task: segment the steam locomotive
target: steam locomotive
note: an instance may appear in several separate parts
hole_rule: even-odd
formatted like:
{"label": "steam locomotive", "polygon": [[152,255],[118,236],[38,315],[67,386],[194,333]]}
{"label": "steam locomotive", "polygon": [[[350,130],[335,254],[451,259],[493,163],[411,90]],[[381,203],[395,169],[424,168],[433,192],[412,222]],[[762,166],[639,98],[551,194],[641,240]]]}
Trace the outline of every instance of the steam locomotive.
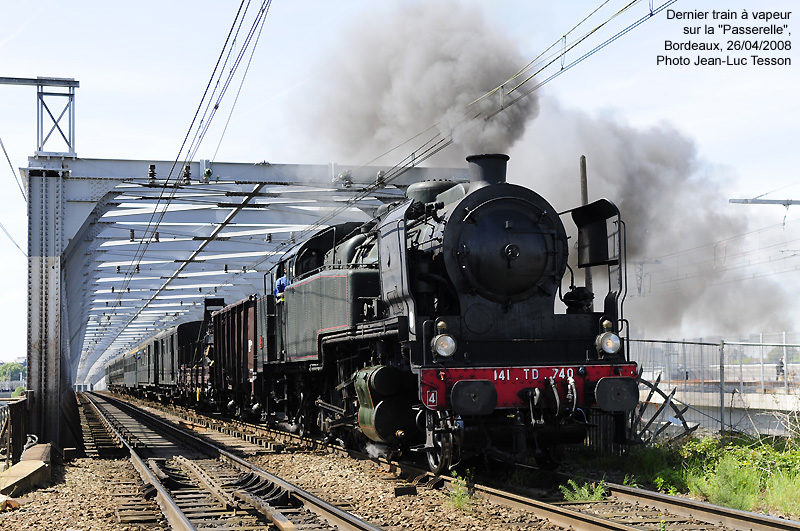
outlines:
{"label": "steam locomotive", "polygon": [[[469,156],[470,182],[426,181],[409,185],[405,200],[382,206],[370,222],[338,224],[321,230],[291,248],[265,278],[264,292],[227,306],[219,299],[208,299],[205,319],[166,330],[107,366],[107,387],[178,401],[280,425],[299,433],[319,433],[347,444],[379,443],[399,451],[424,453],[431,470],[438,473],[475,454],[511,461],[532,455],[546,459],[553,447],[582,441],[595,415],[613,416],[618,440],[625,439],[626,417],[638,402],[637,367],[625,354],[627,324],[622,314],[625,291],[625,231],[616,205],[604,199],[560,213],[533,190],[505,182],[507,155],[492,154]],[[599,311],[594,311],[592,290],[575,286],[563,217],[569,216],[576,227],[576,267],[600,269],[609,286]],[[569,269],[569,288],[562,292],[562,280]],[[566,311],[555,312],[557,295]]]}

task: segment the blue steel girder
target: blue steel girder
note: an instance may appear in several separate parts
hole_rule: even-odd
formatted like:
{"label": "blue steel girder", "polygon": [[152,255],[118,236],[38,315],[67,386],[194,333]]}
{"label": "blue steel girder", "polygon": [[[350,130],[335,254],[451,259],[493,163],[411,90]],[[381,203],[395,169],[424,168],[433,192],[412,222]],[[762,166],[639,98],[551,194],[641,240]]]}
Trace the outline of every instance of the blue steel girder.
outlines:
{"label": "blue steel girder", "polygon": [[[312,229],[321,229],[320,219],[336,214],[328,223],[367,219],[379,205],[401,198],[408,184],[430,178],[466,181],[465,169],[412,168],[384,187],[361,194],[365,186],[372,186],[389,168],[328,165],[303,165],[191,162],[189,182],[184,181],[182,167],[176,166],[168,181],[173,162],[59,157],[31,157],[26,168],[20,169],[29,187],[29,388],[34,391],[34,431],[58,443],[57,399],[64,386],[94,384],[103,377],[103,368],[111,359],[166,327],[202,316],[204,297],[224,297],[229,304],[263,289],[263,276],[297,237]],[[155,164],[156,178],[148,178],[148,165]],[[206,182],[201,177],[205,168],[212,171]],[[357,195],[367,196],[349,205]]]}

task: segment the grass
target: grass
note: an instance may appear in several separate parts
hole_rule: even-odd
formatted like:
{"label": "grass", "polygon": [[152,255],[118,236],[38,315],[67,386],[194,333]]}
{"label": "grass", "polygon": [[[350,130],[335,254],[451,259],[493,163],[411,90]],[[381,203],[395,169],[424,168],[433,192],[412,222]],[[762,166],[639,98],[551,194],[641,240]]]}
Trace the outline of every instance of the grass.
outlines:
{"label": "grass", "polygon": [[800,517],[800,498],[796,495],[800,490],[800,446],[792,438],[754,438],[738,434],[721,437],[708,437],[688,441],[681,446],[655,446],[632,449],[621,469],[628,473],[626,483],[640,483],[669,494],[687,493],[715,504],[742,510],[769,512],[795,518]]}
{"label": "grass", "polygon": [[800,497],[797,496],[800,491],[800,472],[794,471],[785,473],[781,472],[774,475],[769,479],[765,492],[764,503],[769,507],[771,507],[783,514],[796,516],[800,514]]}
{"label": "grass", "polygon": [[638,488],[639,486],[636,476],[632,474],[626,474],[623,480],[623,485],[626,486],[634,488]]}
{"label": "grass", "polygon": [[800,517],[800,502],[796,501],[797,493],[800,488],[800,450],[792,439],[766,438],[758,440],[739,435],[722,438],[707,438],[688,442],[681,450],[684,460],[687,489],[691,494],[717,504],[745,510],[761,510],[793,517]]}
{"label": "grass", "polygon": [[607,493],[607,489],[604,482],[594,483],[585,483],[580,486],[573,480],[569,479],[566,485],[560,485],[559,487],[566,501],[600,501],[606,498]]}
{"label": "grass", "polygon": [[695,472],[689,472],[688,488],[693,495],[704,498],[714,504],[749,511],[753,510],[759,502],[759,498],[761,491],[759,470],[751,465],[743,464],[732,455],[724,455],[716,465],[712,474],[701,476]]}
{"label": "grass", "polygon": [[[765,437],[755,438],[739,434],[730,434],[689,440],[680,445],[643,446],[630,448],[624,457],[577,455],[575,461],[581,466],[597,469],[615,469],[625,474],[624,485],[654,489],[669,494],[688,494],[711,503],[739,509],[764,512],[800,520],[800,444],[800,427],[792,437]],[[593,489],[573,483],[560,488],[568,500],[590,499]]]}
{"label": "grass", "polygon": [[470,508],[472,501],[472,492],[469,486],[471,479],[471,472],[467,469],[464,476],[459,476],[456,471],[451,472],[454,480],[449,496],[451,505],[457,510],[466,511]]}

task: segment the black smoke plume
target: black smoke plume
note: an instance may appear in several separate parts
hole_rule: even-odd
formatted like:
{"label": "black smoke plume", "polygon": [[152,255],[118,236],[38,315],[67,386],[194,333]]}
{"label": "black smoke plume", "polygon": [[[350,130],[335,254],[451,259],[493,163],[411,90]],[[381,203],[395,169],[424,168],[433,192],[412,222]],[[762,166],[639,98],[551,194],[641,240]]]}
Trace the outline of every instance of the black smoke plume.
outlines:
{"label": "black smoke plume", "polygon": [[[561,211],[579,204],[578,158],[582,153],[588,156],[590,200],[605,196],[617,203],[628,226],[629,294],[626,314],[635,329],[651,336],[680,334],[687,337],[781,329],[786,326],[781,309],[790,307],[783,290],[769,277],[738,282],[742,271],[736,257],[745,254],[736,241],[724,241],[749,229],[742,211],[729,207],[708,164],[698,158],[694,142],[668,123],[638,130],[611,118],[594,117],[562,107],[551,98],[540,105],[536,93],[488,121],[464,119],[477,111],[466,104],[511,77],[526,61],[500,29],[492,27],[478,9],[449,1],[405,4],[371,11],[343,32],[342,43],[325,54],[321,79],[302,100],[309,138],[328,159],[364,164],[431,125],[435,126],[377,163],[395,164],[436,133],[453,136],[456,143],[429,162],[434,165],[464,165],[463,156],[473,153],[510,152],[509,180],[535,189]],[[488,98],[479,110],[497,108],[497,98]],[[604,295],[595,282],[598,299]]]}
{"label": "black smoke plume", "polygon": [[628,277],[629,295],[625,311],[634,329],[651,335],[696,337],[711,334],[733,334],[786,329],[789,325],[783,309],[791,308],[787,294],[774,279],[754,274],[745,264],[753,258],[740,236],[752,229],[741,208],[729,204],[710,164],[699,159],[694,142],[672,125],[662,124],[646,128],[634,128],[611,118],[593,117],[581,112],[562,108],[556,101],[546,97],[542,103],[542,112],[511,152],[508,180],[530,187],[543,195],[561,212],[580,203],[579,155],[586,154],[588,162],[589,200],[607,197],[618,205],[627,227]]}
{"label": "black smoke plume", "polygon": [[538,112],[537,98],[532,96],[489,121],[471,116],[498,108],[499,96],[489,98],[468,108],[471,102],[515,74],[525,62],[513,43],[497,28],[491,26],[479,9],[451,1],[396,4],[387,10],[373,9],[343,32],[342,42],[326,56],[322,68],[322,80],[303,101],[315,102],[303,111],[308,119],[308,131],[330,149],[330,153],[338,160],[365,162],[432,126],[382,162],[391,163],[413,150],[437,133],[454,139],[455,144],[431,162],[439,164],[463,164],[463,157],[472,152],[504,152],[523,134],[526,123]]}

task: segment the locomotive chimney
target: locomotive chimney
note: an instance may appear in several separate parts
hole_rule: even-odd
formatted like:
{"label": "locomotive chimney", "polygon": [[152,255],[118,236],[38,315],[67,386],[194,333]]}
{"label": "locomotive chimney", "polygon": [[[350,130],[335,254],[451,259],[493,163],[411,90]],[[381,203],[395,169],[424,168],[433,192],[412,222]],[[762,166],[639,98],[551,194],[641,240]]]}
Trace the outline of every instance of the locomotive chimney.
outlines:
{"label": "locomotive chimney", "polygon": [[485,186],[506,182],[506,169],[509,156],[504,154],[481,154],[468,156],[466,159],[469,164],[470,184],[468,194]]}

